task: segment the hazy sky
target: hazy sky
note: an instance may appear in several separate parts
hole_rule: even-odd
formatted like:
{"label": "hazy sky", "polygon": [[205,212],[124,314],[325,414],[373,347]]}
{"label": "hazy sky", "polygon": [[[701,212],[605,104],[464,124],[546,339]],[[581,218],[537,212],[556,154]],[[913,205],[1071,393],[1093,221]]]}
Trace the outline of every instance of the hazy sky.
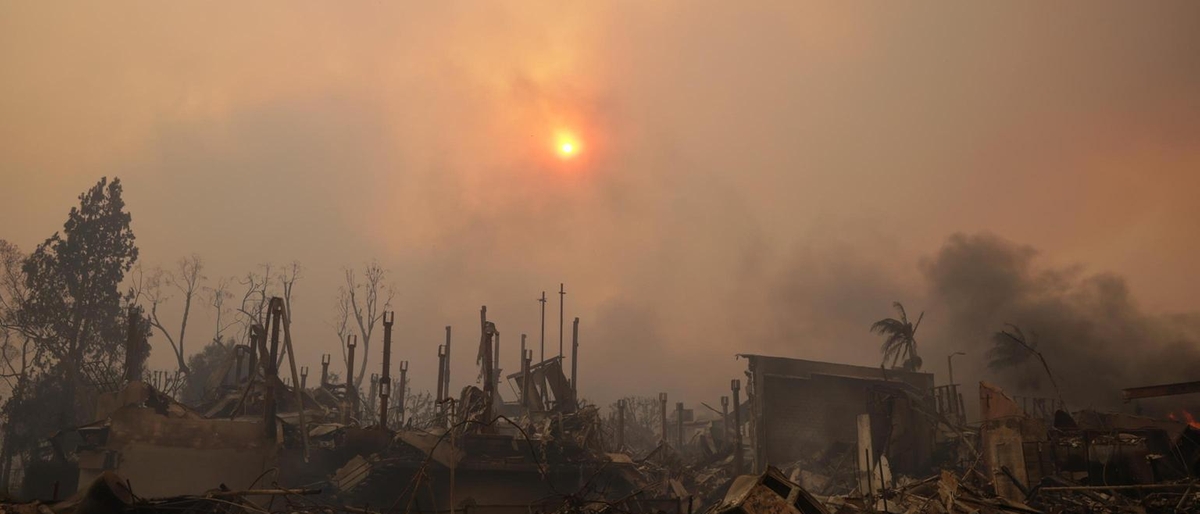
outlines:
{"label": "hazy sky", "polygon": [[[337,353],[330,321],[341,268],[376,258],[393,273],[401,357],[418,387],[431,387],[437,345],[447,324],[456,327],[455,388],[472,380],[479,307],[485,303],[504,337],[503,367],[514,371],[520,332],[536,340],[539,293],[567,283],[567,319],[582,317],[581,383],[586,397],[665,391],[687,400],[713,400],[743,368],[732,355],[755,352],[878,365],[878,338],[866,331],[897,299],[925,313],[933,337],[946,319],[921,270],[953,233],[987,233],[1036,249],[1039,264],[1123,275],[1139,308],[1151,313],[1195,311],[1200,280],[1200,2],[1140,2],[443,2],[380,3],[1,2],[0,23],[0,235],[29,250],[60,227],[78,194],[104,175],[122,178],[144,264],[165,266],[194,251],[206,259],[208,278],[243,274],[260,263],[298,260],[306,267],[294,300],[301,363],[318,369],[319,353]],[[928,368],[942,374],[945,352],[957,343],[942,336],[925,355]],[[564,161],[553,148],[561,131],[576,134],[580,153]],[[195,349],[211,332],[210,313],[200,309],[189,343]],[[557,347],[557,304],[549,304],[547,338]],[[153,366],[170,367],[169,348],[156,345]]]}

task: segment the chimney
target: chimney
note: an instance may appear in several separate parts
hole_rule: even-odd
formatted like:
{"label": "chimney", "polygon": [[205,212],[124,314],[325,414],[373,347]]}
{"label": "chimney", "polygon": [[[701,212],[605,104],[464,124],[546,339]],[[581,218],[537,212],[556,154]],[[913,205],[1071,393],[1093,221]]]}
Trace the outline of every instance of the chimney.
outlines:
{"label": "chimney", "polygon": [[343,423],[348,424],[353,415],[356,411],[357,399],[357,389],[354,384],[354,374],[355,350],[357,343],[357,336],[349,335],[347,341],[347,374],[345,384],[345,392],[344,401],[347,405],[343,413]]}
{"label": "chimney", "polygon": [[379,422],[384,428],[388,428],[388,399],[390,395],[391,380],[390,371],[390,365],[392,337],[395,315],[394,311],[383,313],[384,338],[383,343],[383,353],[382,372],[380,376],[380,383]]}

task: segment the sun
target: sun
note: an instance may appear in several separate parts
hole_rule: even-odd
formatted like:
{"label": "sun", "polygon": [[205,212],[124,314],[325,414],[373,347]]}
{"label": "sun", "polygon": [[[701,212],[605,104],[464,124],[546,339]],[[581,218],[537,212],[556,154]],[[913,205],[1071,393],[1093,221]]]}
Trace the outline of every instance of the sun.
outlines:
{"label": "sun", "polygon": [[566,159],[571,158],[578,154],[581,150],[581,145],[577,138],[570,134],[564,133],[559,133],[555,139],[555,147],[560,158]]}

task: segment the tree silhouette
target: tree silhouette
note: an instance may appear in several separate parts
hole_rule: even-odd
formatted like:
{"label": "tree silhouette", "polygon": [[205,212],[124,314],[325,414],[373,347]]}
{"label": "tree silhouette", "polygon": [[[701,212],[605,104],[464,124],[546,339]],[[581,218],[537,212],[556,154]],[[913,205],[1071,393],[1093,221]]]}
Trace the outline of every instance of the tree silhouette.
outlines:
{"label": "tree silhouette", "polygon": [[883,356],[882,365],[887,365],[890,359],[892,369],[897,368],[897,362],[901,362],[901,368],[908,371],[918,371],[923,363],[917,352],[915,334],[923,317],[923,311],[914,325],[908,319],[904,308],[901,303],[894,301],[893,305],[899,314],[899,318],[885,318],[875,322],[869,330],[873,333],[878,333],[886,338],[880,349]]}
{"label": "tree silhouette", "polygon": [[125,210],[120,180],[103,178],[79,197],[80,205],[71,209],[61,234],[57,232],[36,248],[22,266],[29,296],[22,308],[21,316],[24,334],[33,338],[41,351],[35,366],[45,372],[61,378],[63,401],[57,407],[58,420],[64,427],[77,423],[80,404],[79,387],[112,388],[120,381],[126,320],[119,285],[136,260],[138,252],[130,225],[131,217]]}

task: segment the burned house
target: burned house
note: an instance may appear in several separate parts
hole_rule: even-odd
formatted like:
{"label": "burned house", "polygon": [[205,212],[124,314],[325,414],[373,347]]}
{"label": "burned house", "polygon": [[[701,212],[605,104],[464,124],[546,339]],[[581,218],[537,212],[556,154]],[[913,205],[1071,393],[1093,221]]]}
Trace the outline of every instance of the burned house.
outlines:
{"label": "burned house", "polygon": [[196,492],[197,484],[250,484],[266,470],[276,466],[280,448],[276,441],[266,436],[262,423],[246,420],[208,419],[142,382],[132,382],[118,392],[102,394],[98,401],[98,421],[75,429],[79,442],[75,449],[79,470],[79,487],[85,488],[106,471],[113,471],[137,485],[136,494],[152,497],[170,496]]}
{"label": "burned house", "polygon": [[844,452],[860,447],[860,416],[865,415],[869,423],[869,445],[874,449],[871,459],[877,461],[880,455],[885,456],[895,472],[920,475],[930,466],[936,423],[928,414],[936,410],[931,394],[935,380],[931,374],[759,355],[738,355],[748,361],[747,402],[749,406],[748,428],[753,469],[760,473],[770,465],[780,466],[832,452]]}

